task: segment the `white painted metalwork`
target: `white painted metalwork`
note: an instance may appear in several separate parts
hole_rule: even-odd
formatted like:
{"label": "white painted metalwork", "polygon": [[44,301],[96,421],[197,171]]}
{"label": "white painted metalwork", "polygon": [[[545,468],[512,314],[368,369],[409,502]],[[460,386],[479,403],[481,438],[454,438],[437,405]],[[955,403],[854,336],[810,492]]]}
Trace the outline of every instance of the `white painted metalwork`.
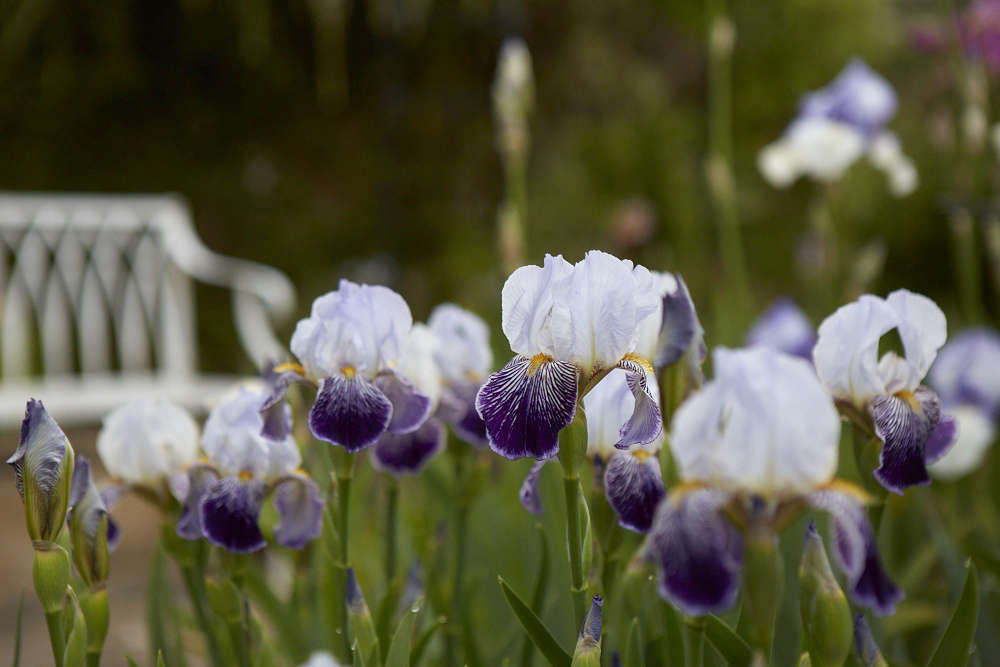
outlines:
{"label": "white painted metalwork", "polygon": [[232,290],[233,320],[241,344],[255,366],[286,356],[285,347],[275,336],[274,326],[286,322],[294,310],[296,295],[291,280],[273,267],[215,254],[203,246],[192,225],[189,209],[180,198],[170,195],[96,195],[0,193],[0,421],[4,426],[20,422],[27,397],[41,398],[59,422],[96,423],[107,411],[133,397],[163,396],[198,411],[234,381],[234,377],[199,374],[193,280]]}

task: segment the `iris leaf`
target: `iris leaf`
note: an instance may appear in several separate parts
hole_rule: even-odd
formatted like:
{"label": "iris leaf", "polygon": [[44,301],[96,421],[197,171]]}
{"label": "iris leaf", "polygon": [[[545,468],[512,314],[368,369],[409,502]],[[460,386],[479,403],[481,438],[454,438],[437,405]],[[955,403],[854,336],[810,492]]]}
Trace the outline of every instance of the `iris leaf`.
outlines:
{"label": "iris leaf", "polygon": [[[544,529],[541,523],[535,523],[536,528],[539,535],[540,547],[540,558],[536,583],[532,597],[531,608],[536,614],[540,614],[543,608],[549,573],[549,551]],[[532,639],[526,636],[522,650],[522,658],[520,664],[524,667],[530,667],[534,656]]]}
{"label": "iris leaf", "polygon": [[21,654],[22,628],[22,623],[24,600],[24,595],[22,591],[19,603],[16,623],[15,638],[13,662],[12,663],[13,667],[19,667]]}
{"label": "iris leaf", "polygon": [[719,618],[713,615],[705,616],[704,632],[706,637],[712,645],[727,661],[731,666],[750,665],[753,656],[752,651],[748,644]]}
{"label": "iris leaf", "polygon": [[645,667],[645,657],[641,635],[641,631],[639,627],[638,618],[633,618],[628,628],[627,641],[625,648],[625,665],[640,667]]}
{"label": "iris leaf", "polygon": [[410,664],[415,666],[419,664],[425,651],[431,640],[438,630],[442,628],[443,624],[435,620],[420,636],[410,652]]}
{"label": "iris leaf", "polygon": [[515,614],[525,631],[539,650],[554,667],[568,667],[571,663],[571,657],[558,643],[538,616],[526,605],[501,576],[497,577],[507,603]]}
{"label": "iris leaf", "polygon": [[397,627],[387,652],[387,657],[385,663],[385,667],[409,667],[410,663],[410,642],[417,613],[416,611],[408,610]]}
{"label": "iris leaf", "polygon": [[978,596],[978,580],[975,566],[970,562],[967,566],[967,572],[961,595],[945,631],[928,663],[928,667],[948,667],[967,664],[977,622],[979,601]]}

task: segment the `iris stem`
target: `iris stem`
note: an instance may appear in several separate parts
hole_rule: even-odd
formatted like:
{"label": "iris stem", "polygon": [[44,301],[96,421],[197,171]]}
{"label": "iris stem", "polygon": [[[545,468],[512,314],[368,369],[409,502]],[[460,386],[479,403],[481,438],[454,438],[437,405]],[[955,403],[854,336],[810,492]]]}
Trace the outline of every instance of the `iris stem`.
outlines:
{"label": "iris stem", "polygon": [[685,659],[686,667],[702,667],[704,660],[704,621],[700,618],[689,618],[685,624]]}
{"label": "iris stem", "polygon": [[386,518],[385,577],[387,582],[391,582],[395,578],[396,568],[397,551],[398,509],[399,481],[389,474],[386,478],[388,483],[387,495]]}
{"label": "iris stem", "polygon": [[[339,562],[335,564],[339,571],[338,576],[342,592],[347,591],[347,570],[349,566],[349,551],[350,533],[349,529],[350,515],[350,494],[355,457],[340,447],[334,447],[332,453],[333,467],[335,472],[338,510],[337,528],[340,540],[340,547]],[[341,616],[339,625],[343,630],[343,637],[346,655],[351,655],[350,647],[351,643],[347,620],[348,616],[346,597],[343,597],[339,607]]]}
{"label": "iris stem", "polygon": [[455,557],[453,573],[453,584],[450,617],[446,635],[446,658],[449,665],[456,664],[458,637],[463,630],[461,622],[465,618],[463,588],[467,546],[468,512],[471,501],[465,488],[467,461],[470,451],[465,444],[453,440],[449,443],[448,451],[452,460],[454,476],[455,510],[454,524],[455,538]]}
{"label": "iris stem", "polygon": [[579,477],[575,475],[564,477],[564,491],[566,503],[567,529],[567,534],[571,582],[571,592],[573,600],[574,614],[577,626],[582,626],[586,611],[587,593],[583,576],[582,553],[583,548],[580,529],[580,486]]}
{"label": "iris stem", "polygon": [[248,608],[249,606],[244,596],[242,613],[227,621],[231,641],[235,649],[238,663],[242,667],[250,667],[251,663],[249,646],[250,642],[248,620]]}
{"label": "iris stem", "polygon": [[953,249],[953,263],[957,288],[962,308],[962,313],[968,323],[977,323],[983,320],[979,256],[976,245],[976,224],[971,214],[966,209],[958,209],[952,213],[950,221]]}
{"label": "iris stem", "polygon": [[56,667],[62,667],[65,648],[65,644],[62,619],[63,615],[62,610],[44,614],[48,628],[52,650]]}
{"label": "iris stem", "polygon": [[183,581],[192,605],[198,625],[206,641],[210,657],[213,665],[221,666],[226,664],[215,630],[207,611],[204,584],[204,577],[200,567],[192,564],[179,564]]}

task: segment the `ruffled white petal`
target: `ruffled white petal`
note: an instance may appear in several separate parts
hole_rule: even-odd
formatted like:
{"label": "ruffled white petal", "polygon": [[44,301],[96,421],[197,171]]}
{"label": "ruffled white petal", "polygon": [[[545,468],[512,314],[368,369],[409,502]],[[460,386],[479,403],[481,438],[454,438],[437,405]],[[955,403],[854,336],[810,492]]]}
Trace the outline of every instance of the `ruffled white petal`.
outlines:
{"label": "ruffled white petal", "polygon": [[435,355],[441,374],[449,384],[482,383],[492,369],[493,357],[489,339],[489,329],[484,321],[479,316],[454,304],[444,303],[434,308],[427,323],[440,342]]}
{"label": "ruffled white petal", "polygon": [[829,480],[836,470],[840,425],[836,409],[807,362],[767,348],[732,350],[717,348],[714,355],[715,378],[681,405],[673,420],[670,443],[683,479],[703,482],[729,490],[759,493],[770,496],[803,493]]}
{"label": "ruffled white petal", "polygon": [[155,483],[186,467],[197,459],[199,448],[199,432],[197,424],[186,410],[164,399],[151,399],[134,401],[121,406],[107,415],[97,439],[97,451],[104,466],[110,475],[130,484]]}
{"label": "ruffled white petal", "polygon": [[404,345],[396,373],[411,384],[421,393],[430,399],[432,411],[436,406],[442,390],[442,378],[436,359],[441,347],[440,341],[432,330],[426,325],[418,323],[414,325]]}
{"label": "ruffled white petal", "polygon": [[973,406],[962,406],[948,410],[957,423],[957,439],[949,451],[939,460],[927,467],[935,477],[943,479],[956,479],[969,473],[977,468],[996,437],[996,429],[992,420],[978,408]]}
{"label": "ruffled white petal", "polygon": [[291,349],[311,377],[318,378],[330,377],[346,365],[370,377],[398,362],[401,351],[412,324],[410,310],[403,298],[391,289],[382,286],[360,285],[343,279],[336,291],[325,294],[314,301],[310,317],[300,321],[297,325],[291,341]]}
{"label": "ruffled white petal", "polygon": [[933,301],[925,296],[901,289],[888,295],[885,302],[897,315],[897,328],[905,351],[906,359],[920,379],[926,375],[934,361],[938,351],[944,344],[947,337],[947,328],[945,315]]}
{"label": "ruffled white petal", "polygon": [[836,398],[862,403],[875,396],[885,394],[885,386],[878,368],[878,348],[880,338],[898,324],[895,313],[881,298],[865,294],[856,301],[841,307],[823,321],[818,330],[818,340],[812,354],[818,377]]}
{"label": "ruffled white petal", "polygon": [[801,172],[818,181],[826,183],[837,181],[850,166],[863,155],[865,148],[865,136],[849,124],[821,117],[807,117],[795,122],[789,127],[783,140]]}
{"label": "ruffled white petal", "polygon": [[509,341],[513,352],[529,358],[539,353],[552,354],[553,350],[549,319],[553,303],[552,282],[572,273],[573,267],[560,256],[546,255],[543,266],[532,265],[520,267],[509,276],[502,290],[502,329]]}

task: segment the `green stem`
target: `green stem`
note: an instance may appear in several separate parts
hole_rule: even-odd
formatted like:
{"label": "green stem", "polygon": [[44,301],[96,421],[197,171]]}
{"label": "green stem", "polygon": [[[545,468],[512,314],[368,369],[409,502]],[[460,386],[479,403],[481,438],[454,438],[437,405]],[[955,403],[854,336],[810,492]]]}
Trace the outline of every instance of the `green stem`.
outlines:
{"label": "green stem", "polygon": [[463,587],[467,547],[468,513],[470,500],[464,489],[466,470],[466,461],[469,451],[465,444],[452,441],[449,445],[449,452],[452,458],[456,499],[454,520],[455,542],[455,557],[453,573],[453,584],[450,617],[446,637],[446,663],[450,665],[456,664],[458,639],[463,630],[461,624],[465,617]]}
{"label": "green stem", "polygon": [[397,517],[398,511],[399,482],[396,478],[390,475],[386,477],[388,482],[386,516],[385,577],[387,582],[391,582],[395,578],[396,566],[397,540],[398,521]]}
{"label": "green stem", "polygon": [[583,548],[580,527],[580,483],[577,474],[570,476],[564,476],[564,490],[566,505],[568,551],[571,580],[571,592],[573,600],[574,615],[577,627],[582,625],[586,611],[587,595],[582,564]]}
{"label": "green stem", "polygon": [[[339,447],[334,447],[332,454],[333,463],[337,484],[337,497],[338,513],[337,528],[340,540],[339,562],[335,566],[338,570],[341,594],[346,590],[347,572],[349,566],[350,518],[350,495],[355,457]],[[346,599],[343,595],[339,607],[341,616],[339,627],[343,629],[343,638],[346,655],[351,655],[350,648],[351,644],[350,635],[348,631],[348,612],[346,604]]]}
{"label": "green stem", "polygon": [[87,667],[99,667],[100,663],[100,653],[87,652],[86,659]]}
{"label": "green stem", "polygon": [[952,214],[950,222],[953,248],[953,263],[957,288],[962,308],[962,313],[970,324],[983,321],[979,260],[975,237],[976,225],[970,213],[964,209],[959,209]]}
{"label": "green stem", "polygon": [[183,581],[192,605],[198,625],[205,639],[211,659],[213,665],[221,666],[226,664],[215,630],[207,609],[207,602],[205,597],[204,580],[203,574],[197,566],[189,564],[180,564]]}
{"label": "green stem", "polygon": [[45,614],[47,624],[50,638],[50,642],[54,657],[54,664],[58,667],[62,667],[65,648],[65,642],[62,619],[63,615],[62,610],[57,611]]}
{"label": "green stem", "polygon": [[685,661],[686,667],[702,667],[704,655],[704,629],[703,620],[699,618],[691,618],[685,624],[685,643],[686,647],[685,656]]}
{"label": "green stem", "polygon": [[286,652],[296,660],[303,660],[307,657],[302,649],[302,642],[300,630],[295,616],[267,584],[263,577],[257,576],[244,576],[239,578],[238,584],[240,589],[252,599],[257,608],[265,614],[279,634],[281,642]]}
{"label": "green stem", "polygon": [[231,640],[236,652],[238,664],[242,667],[251,667],[249,644],[249,634],[247,622],[247,605],[244,603],[244,609],[242,613],[227,621],[227,624]]}
{"label": "green stem", "polygon": [[345,569],[349,563],[349,524],[350,502],[350,489],[352,481],[352,476],[340,476],[339,473],[337,477],[338,497],[338,529],[340,536],[340,552],[339,556],[341,564]]}

